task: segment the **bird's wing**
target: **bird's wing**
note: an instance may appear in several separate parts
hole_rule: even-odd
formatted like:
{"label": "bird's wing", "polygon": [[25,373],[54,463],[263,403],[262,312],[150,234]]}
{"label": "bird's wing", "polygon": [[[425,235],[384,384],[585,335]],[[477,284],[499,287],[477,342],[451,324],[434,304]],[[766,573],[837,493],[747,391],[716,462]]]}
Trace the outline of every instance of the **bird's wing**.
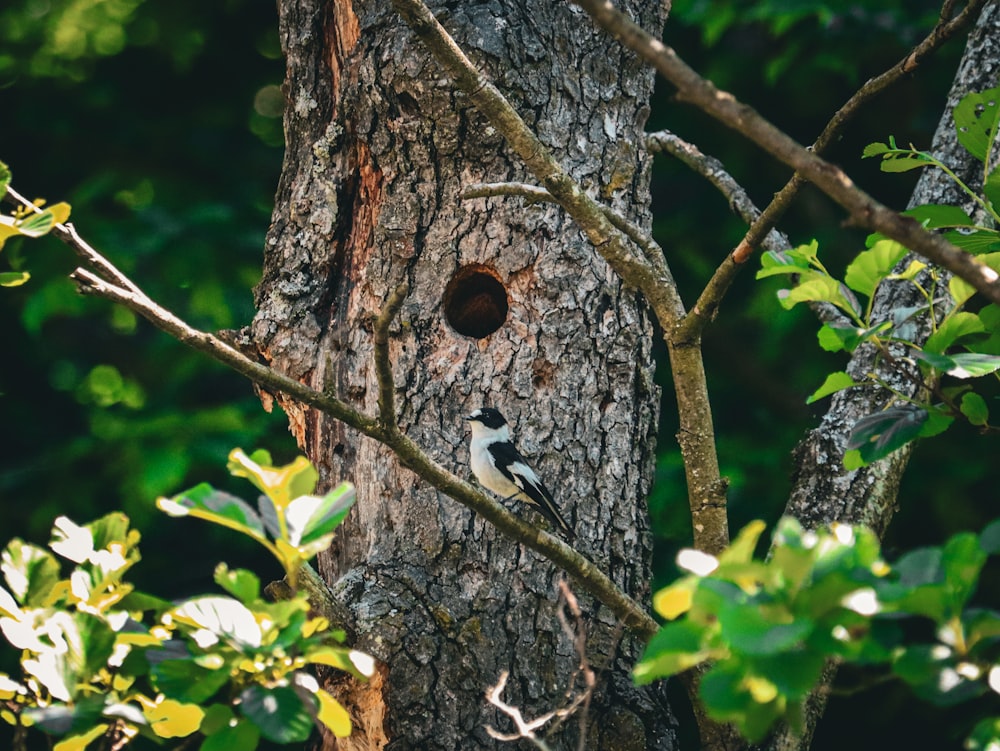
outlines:
{"label": "bird's wing", "polygon": [[503,475],[522,491],[523,500],[538,507],[544,515],[556,526],[560,528],[572,539],[573,533],[555,503],[553,496],[524,458],[511,442],[496,442],[488,446],[496,467]]}

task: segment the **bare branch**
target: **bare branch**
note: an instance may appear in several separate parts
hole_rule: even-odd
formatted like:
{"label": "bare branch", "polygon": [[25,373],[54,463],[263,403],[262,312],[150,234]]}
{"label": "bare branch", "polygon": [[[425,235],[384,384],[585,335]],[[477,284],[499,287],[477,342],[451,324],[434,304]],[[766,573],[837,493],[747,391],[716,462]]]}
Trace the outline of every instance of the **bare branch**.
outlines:
{"label": "bare branch", "polygon": [[[462,197],[466,199],[510,195],[523,197],[529,202],[540,202],[559,203],[545,188],[522,183],[506,182],[504,183],[487,183],[473,184],[463,192]],[[648,233],[611,208],[602,204],[597,204],[607,219],[639,247],[648,260],[664,257],[662,249]]]}
{"label": "bare branch", "polygon": [[591,15],[595,22],[652,65],[678,89],[678,98],[688,102],[747,137],[767,152],[812,182],[847,211],[854,222],[896,240],[913,251],[962,278],[992,301],[1000,304],[1000,276],[979,259],[959,249],[940,236],[927,231],[919,223],[888,208],[857,187],[843,171],[802,146],[731,94],[720,90],[699,75],[678,57],[675,51],[650,35],[620,12],[608,0],[573,0]]}
{"label": "bare branch", "polygon": [[396,317],[409,291],[409,286],[405,281],[395,289],[386,302],[374,325],[374,355],[376,376],[379,388],[378,404],[379,420],[386,430],[393,434],[399,433],[395,410],[394,397],[395,387],[389,353],[389,326]]}
{"label": "bare branch", "polygon": [[[705,154],[697,147],[668,130],[663,130],[646,135],[647,149],[654,152],[663,151],[676,158],[697,174],[708,180],[725,198],[734,212],[747,224],[751,225],[757,220],[761,213],[743,187],[725,168],[722,162],[714,157]],[[788,238],[776,230],[772,230],[765,239],[765,247],[771,250],[784,250],[790,246]]]}

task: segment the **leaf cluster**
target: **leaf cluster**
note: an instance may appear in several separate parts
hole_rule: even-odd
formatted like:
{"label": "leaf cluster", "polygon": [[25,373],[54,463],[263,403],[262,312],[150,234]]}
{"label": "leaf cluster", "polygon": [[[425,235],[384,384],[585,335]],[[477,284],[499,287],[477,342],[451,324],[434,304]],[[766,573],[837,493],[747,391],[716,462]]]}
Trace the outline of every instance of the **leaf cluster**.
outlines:
{"label": "leaf cluster", "polygon": [[[700,680],[699,694],[712,718],[733,724],[751,741],[761,740],[779,720],[798,728],[803,718],[803,705],[830,660],[880,669],[908,684],[919,696],[938,705],[951,705],[992,692],[1000,693],[1000,612],[969,606],[980,574],[989,556],[1000,553],[1000,522],[994,522],[979,535],[959,534],[940,547],[915,549],[891,566],[883,560],[876,534],[861,526],[836,525],[816,531],[807,531],[793,518],[783,518],[777,526],[770,555],[765,561],[753,557],[764,523],[749,524],[717,559],[692,549],[681,552],[677,564],[690,574],[653,595],[654,609],[668,621],[652,639],[633,674],[641,684],[710,663]],[[997,718],[980,721],[969,740],[974,749],[1000,742]],[[924,642],[914,638],[910,624],[930,624],[933,638]]]}
{"label": "leaf cluster", "polygon": [[[874,370],[859,377],[844,371],[831,372],[806,402],[812,402],[848,388],[877,384],[891,394],[883,410],[858,421],[852,431],[843,463],[853,469],[884,457],[916,438],[938,434],[960,418],[985,430],[990,428],[987,402],[966,381],[995,374],[1000,368],[1000,308],[992,303],[975,311],[968,309],[976,291],[961,279],[944,275],[939,269],[913,258],[903,266],[907,253],[905,246],[876,234],[868,237],[867,246],[848,266],[842,280],[830,273],[820,260],[817,241],[786,251],[765,253],[757,279],[781,275],[789,277],[793,286],[778,293],[779,301],[787,310],[802,302],[831,306],[837,312],[818,330],[818,342],[825,351],[852,353],[864,344],[875,348],[877,362],[903,374],[919,368],[922,387],[914,397],[893,387]],[[958,139],[973,156],[984,164],[983,196],[974,193],[943,163],[927,152],[898,148],[894,140],[867,146],[864,157],[880,157],[883,171],[896,172],[929,167],[942,169],[972,197],[994,224],[1000,224],[1000,167],[987,168],[991,161],[990,145],[994,142],[1000,120],[1000,87],[965,96],[954,112]],[[985,265],[1000,274],[1000,231],[976,224],[962,208],[945,205],[923,205],[903,212],[929,229],[939,231],[953,244],[974,255]],[[918,290],[922,303],[893,310],[888,319],[876,318],[874,304],[881,286],[888,282],[908,283]],[[921,321],[926,319],[932,334],[922,343],[918,342]],[[956,386],[939,386],[944,375],[963,381]]]}
{"label": "leaf cluster", "polygon": [[[0,674],[0,717],[17,728],[36,728],[61,739],[54,747],[60,751],[79,750],[101,737],[120,748],[140,736],[161,741],[200,734],[200,751],[256,748],[261,737],[277,743],[304,742],[318,722],[340,737],[351,734],[349,713],[308,672],[315,665],[332,666],[361,679],[372,674],[372,658],[341,645],[345,635],[331,629],[326,619],[312,615],[304,593],[276,603],[262,599],[260,580],[252,572],[219,564],[213,577],[226,595],[205,594],[174,603],[136,590],[124,577],[139,558],[139,536],[122,513],[113,513],[82,527],[62,516],[55,522],[48,550],[14,538],[4,550],[0,564],[5,585],[0,587],[0,631],[10,645],[21,651],[20,676]],[[232,453],[231,470],[265,492],[256,515],[243,501],[202,486],[161,504],[168,512],[201,517],[248,535],[276,554],[291,574],[328,543],[331,533],[353,503],[353,488],[345,484],[322,498],[312,496],[317,473],[303,458],[285,467],[272,467],[265,452],[255,452],[253,460],[238,450]]]}

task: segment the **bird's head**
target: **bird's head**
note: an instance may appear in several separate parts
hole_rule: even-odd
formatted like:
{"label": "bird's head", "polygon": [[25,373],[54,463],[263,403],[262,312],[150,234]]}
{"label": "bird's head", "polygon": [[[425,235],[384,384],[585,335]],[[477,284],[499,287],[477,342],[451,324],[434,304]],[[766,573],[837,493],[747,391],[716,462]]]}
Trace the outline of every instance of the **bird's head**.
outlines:
{"label": "bird's head", "polygon": [[491,436],[506,439],[509,434],[508,423],[499,411],[490,407],[482,407],[470,413],[465,419],[470,422],[474,438]]}

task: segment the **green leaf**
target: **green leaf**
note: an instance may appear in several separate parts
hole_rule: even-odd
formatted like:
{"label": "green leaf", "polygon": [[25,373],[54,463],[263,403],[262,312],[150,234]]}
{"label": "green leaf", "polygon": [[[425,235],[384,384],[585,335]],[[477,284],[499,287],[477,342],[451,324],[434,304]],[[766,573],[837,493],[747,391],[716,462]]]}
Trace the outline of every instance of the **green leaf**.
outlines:
{"label": "green leaf", "polygon": [[879,142],[875,142],[870,144],[869,144],[863,149],[862,158],[868,158],[884,154],[890,151],[889,145]]}
{"label": "green leaf", "polygon": [[184,516],[188,515],[207,520],[235,530],[261,541],[267,541],[262,522],[260,518],[251,507],[239,498],[213,488],[205,482],[191,489],[175,496],[171,499],[161,498],[157,500],[157,506],[166,513],[172,516]]}
{"label": "green leaf", "polygon": [[933,165],[933,161],[926,155],[921,152],[910,152],[897,156],[891,156],[887,155],[880,164],[881,171],[888,173],[900,173],[927,167]]}
{"label": "green leaf", "polygon": [[828,375],[821,386],[807,398],[806,403],[811,404],[825,397],[842,390],[857,385],[854,381],[852,377],[842,370]]}
{"label": "green leaf", "polygon": [[992,373],[1000,369],[1000,356],[976,353],[958,353],[950,356],[954,363],[953,367],[945,371],[950,375],[961,379],[978,377]]}
{"label": "green leaf", "polygon": [[928,229],[936,229],[945,227],[968,226],[974,225],[972,218],[959,206],[946,205],[926,204],[906,210],[901,214],[914,218]]}
{"label": "green leaf", "polygon": [[871,297],[879,283],[888,275],[907,253],[906,247],[892,240],[881,240],[868,250],[861,252],[847,268],[844,279],[847,286],[866,297]]}
{"label": "green leaf", "polygon": [[944,320],[927,340],[924,345],[924,350],[942,354],[954,344],[965,337],[985,332],[986,328],[978,315],[960,310]]}
{"label": "green leaf", "polygon": [[687,619],[683,619],[665,623],[647,644],[641,659],[635,666],[633,674],[638,685],[645,685],[659,678],[670,677],[686,670],[708,659],[711,653],[701,645],[704,631],[702,626]]}
{"label": "green leaf", "polygon": [[299,496],[291,501],[286,510],[286,521],[288,528],[289,542],[293,545],[307,544],[331,533],[346,517],[355,501],[355,488],[349,483],[342,483],[321,498],[308,495]]}
{"label": "green leaf", "polygon": [[860,316],[859,306],[842,283],[831,277],[817,274],[789,290],[781,290],[778,294],[779,303],[786,309],[790,309],[800,302],[815,301],[828,302],[845,311],[854,318]]}
{"label": "green leaf", "polygon": [[16,538],[10,541],[0,557],[0,569],[3,573],[9,589],[19,604],[32,606],[43,605],[52,589],[60,579],[60,569],[58,561],[47,551]]}
{"label": "green leaf", "polygon": [[278,508],[284,509],[293,498],[312,493],[318,479],[318,474],[306,457],[299,456],[292,463],[279,467],[259,464],[239,449],[234,449],[229,455],[228,469],[234,476],[246,478],[267,495]]}
{"label": "green leaf", "polygon": [[241,721],[234,725],[228,726],[217,732],[208,736],[200,747],[200,751],[254,751],[259,744],[260,732],[255,725],[247,721]]}
{"label": "green leaf", "polygon": [[781,716],[781,706],[778,702],[758,703],[747,688],[749,677],[741,666],[728,662],[717,664],[707,671],[703,677],[699,689],[699,695],[706,707],[710,716],[717,720],[733,723],[744,737],[753,742],[761,740],[773,724]]}
{"label": "green leaf", "polygon": [[865,330],[856,326],[827,323],[820,328],[817,337],[821,347],[825,350],[831,352],[844,351],[853,352],[859,344],[883,333],[892,328],[892,321],[884,321]]}
{"label": "green leaf", "polygon": [[948,288],[956,307],[963,305],[968,300],[976,293],[976,289],[969,283],[957,276],[953,276],[949,279]]}
{"label": "green leaf", "polygon": [[1000,231],[979,229],[970,231],[971,230],[959,230],[944,231],[942,237],[956,246],[972,254],[981,255],[988,252],[1000,250]]}
{"label": "green leaf", "polygon": [[307,704],[304,697],[289,686],[279,686],[271,689],[256,684],[244,690],[240,695],[241,702],[240,709],[243,715],[257,726],[265,738],[280,744],[299,743],[307,741],[313,726],[313,715],[316,709],[316,699],[309,697],[311,701]]}
{"label": "green leaf", "polygon": [[1000,552],[1000,519],[990,522],[980,535],[980,545],[985,552],[992,555]]}
{"label": "green leaf", "polygon": [[761,256],[761,268],[756,275],[757,279],[784,274],[799,274],[812,271],[814,266],[818,264],[818,242],[814,240],[809,244],[782,251],[768,251]]}
{"label": "green leaf", "polygon": [[12,178],[12,175],[7,164],[1,161],[0,162],[0,196],[5,195]]}
{"label": "green leaf", "polygon": [[18,230],[20,234],[31,237],[39,237],[48,233],[55,224],[55,217],[51,211],[46,210],[39,213],[35,213],[24,219],[18,226]]}
{"label": "green leaf", "polygon": [[17,287],[26,283],[30,278],[30,273],[26,272],[18,272],[13,271],[9,272],[0,272],[0,286],[5,287]]}
{"label": "green leaf", "polygon": [[854,425],[847,444],[847,449],[857,449],[865,462],[871,462],[884,457],[916,438],[928,416],[926,408],[910,405],[905,406],[893,407],[861,419]]}
{"label": "green leaf", "polygon": [[816,625],[810,619],[800,618],[786,623],[787,613],[782,609],[768,617],[768,611],[743,603],[729,603],[718,613],[722,637],[730,644],[732,648],[747,655],[774,655],[786,652],[803,642]]}
{"label": "green leaf", "polygon": [[169,697],[187,703],[203,703],[212,697],[218,690],[230,681],[229,669],[212,669],[199,665],[192,659],[166,659],[154,662],[158,655],[157,651],[151,651],[146,654],[151,661],[150,676],[156,688]]}
{"label": "green leaf", "polygon": [[970,93],[963,97],[953,112],[958,140],[977,160],[985,163],[1000,119],[1000,108],[997,103],[1000,99],[1000,87],[989,89],[979,93]]}
{"label": "green leaf", "polygon": [[756,520],[749,523],[741,529],[737,536],[725,550],[719,556],[720,565],[747,564],[753,562],[753,555],[761,535],[766,528],[766,524],[760,520]]}
{"label": "green leaf", "polygon": [[994,751],[1000,747],[1000,717],[990,717],[981,720],[975,725],[971,733],[965,741],[965,750],[970,751]]}
{"label": "green leaf", "polygon": [[213,577],[216,583],[243,603],[248,604],[258,599],[260,595],[260,579],[253,573],[244,569],[230,570],[225,563],[220,563],[216,568]]}
{"label": "green leaf", "polygon": [[959,615],[966,605],[976,586],[981,571],[986,562],[987,555],[980,545],[979,538],[971,533],[961,533],[950,538],[945,544],[942,551],[942,565],[946,581],[952,596],[951,603],[952,615]]}
{"label": "green leaf", "polygon": [[993,168],[987,177],[983,187],[983,192],[985,197],[992,207],[995,213],[1000,213],[1000,165]]}
{"label": "green leaf", "polygon": [[989,413],[988,407],[983,397],[974,392],[970,392],[963,395],[960,406],[961,413],[974,425],[983,426],[988,423]]}
{"label": "green leaf", "polygon": [[241,647],[257,648],[261,646],[263,636],[261,628],[253,612],[240,602],[227,597],[211,596],[204,596],[189,599],[171,612],[173,620],[207,630],[219,637]]}

